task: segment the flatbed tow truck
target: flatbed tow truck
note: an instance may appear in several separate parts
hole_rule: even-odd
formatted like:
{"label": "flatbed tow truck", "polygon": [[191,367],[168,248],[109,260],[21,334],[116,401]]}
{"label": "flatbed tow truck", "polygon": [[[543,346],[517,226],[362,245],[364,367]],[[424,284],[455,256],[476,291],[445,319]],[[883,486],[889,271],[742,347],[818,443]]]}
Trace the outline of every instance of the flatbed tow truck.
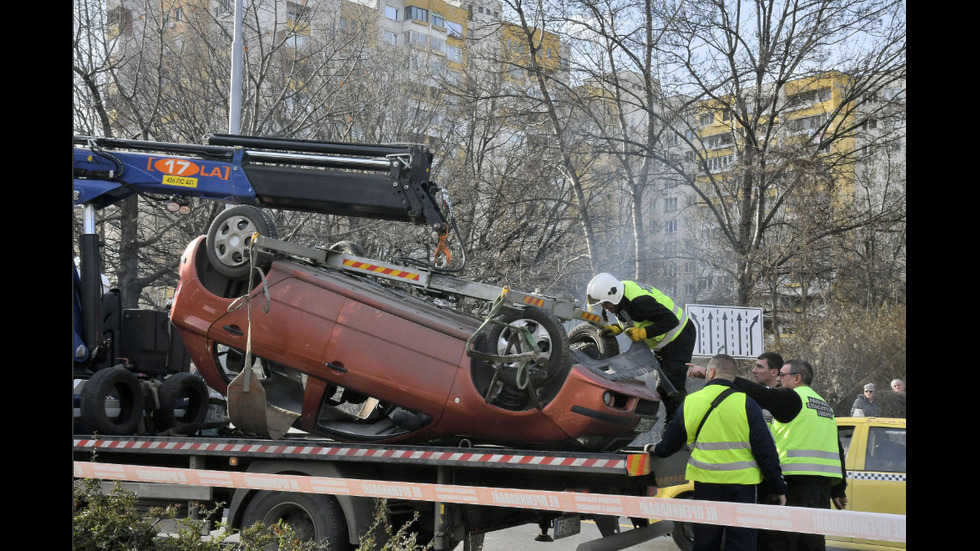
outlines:
{"label": "flatbed tow truck", "polygon": [[[582,518],[594,519],[603,536],[579,549],[622,549],[668,533],[673,523],[664,521],[649,525],[645,519],[635,519],[636,528],[620,533],[619,518],[637,510],[622,501],[651,495],[659,482],[651,471],[650,457],[643,452],[601,453],[531,451],[496,447],[364,445],[298,437],[275,440],[215,436],[159,437],[126,436],[104,437],[76,435],[74,442],[76,476],[129,481],[147,503],[226,504],[228,525],[238,529],[259,520],[268,525],[284,519],[303,537],[330,540],[333,549],[348,549],[369,529],[376,515],[376,499],[385,498],[390,522],[396,527],[419,515],[415,528],[423,539],[431,538],[435,549],[480,549],[485,533],[527,524],[538,524],[543,537],[560,538],[578,533]],[[683,479],[684,457],[657,464],[661,484],[670,485]]]}
{"label": "flatbed tow truck", "polygon": [[[404,523],[419,515],[416,529],[438,549],[479,549],[486,532],[534,522],[557,538],[575,533],[581,518],[594,518],[604,537],[588,549],[621,549],[670,531],[669,521],[648,526],[642,505],[623,506],[623,501],[653,495],[657,486],[683,482],[684,457],[658,462],[640,450],[610,453],[531,451],[470,443],[461,437],[454,446],[345,443],[277,430],[274,438],[252,438],[230,429],[208,435],[194,429],[208,412],[206,392],[189,372],[189,359],[165,312],[120,311],[118,293],[101,294],[100,259],[94,212],[138,192],[167,196],[179,207],[190,196],[240,205],[222,212],[209,231],[207,254],[216,271],[233,282],[250,273],[252,246],[272,254],[305,257],[331,269],[358,271],[343,261],[352,257],[277,241],[271,219],[256,207],[287,208],[425,224],[439,235],[436,257],[415,286],[493,301],[501,308],[543,308],[556,317],[596,323],[600,318],[566,301],[458,279],[438,269],[452,260],[446,242],[454,222],[443,213],[451,208],[428,177],[432,155],[418,146],[371,146],[215,135],[205,146],[80,137],[74,139],[74,203],[82,208],[83,232],[79,239],[80,267],[75,269],[73,367],[83,423],[73,436],[75,477],[132,482],[142,500],[169,503],[224,504],[231,528],[286,520],[304,537],[329,540],[335,550],[354,546],[375,519],[375,500],[384,498],[391,523]],[[536,355],[525,350],[517,354],[474,353],[491,362],[532,364]],[[634,516],[636,528],[620,535],[617,518]],[[144,401],[144,386],[163,382],[153,400]],[[145,420],[162,421],[147,435]]]}

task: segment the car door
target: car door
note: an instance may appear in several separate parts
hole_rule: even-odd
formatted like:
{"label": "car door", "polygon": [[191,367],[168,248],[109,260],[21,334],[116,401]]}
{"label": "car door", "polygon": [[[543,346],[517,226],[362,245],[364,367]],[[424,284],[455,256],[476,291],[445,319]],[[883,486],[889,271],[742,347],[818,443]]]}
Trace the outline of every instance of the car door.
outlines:
{"label": "car door", "polygon": [[[850,421],[838,419],[839,436],[845,450],[848,475],[848,501],[847,510],[906,515],[906,428],[904,420],[891,422],[884,420],[880,423],[863,420]],[[851,542],[867,549],[905,548],[905,544],[901,543],[845,538],[827,538],[834,540]]]}

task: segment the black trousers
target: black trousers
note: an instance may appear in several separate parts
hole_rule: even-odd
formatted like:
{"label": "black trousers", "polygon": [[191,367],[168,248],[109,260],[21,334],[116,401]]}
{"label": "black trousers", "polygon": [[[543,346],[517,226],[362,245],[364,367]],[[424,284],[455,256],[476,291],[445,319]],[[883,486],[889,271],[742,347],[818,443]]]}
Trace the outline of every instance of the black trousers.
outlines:
{"label": "black trousers", "polygon": [[[785,478],[788,488],[786,497],[788,506],[831,509],[831,491],[832,479],[820,476],[794,475],[786,475]],[[776,531],[760,533],[759,542],[759,550],[786,551],[825,551],[826,547],[825,536],[820,534],[799,533]]]}
{"label": "black trousers", "polygon": [[[755,551],[757,546],[756,529],[707,524],[693,524],[693,531],[694,542],[693,551],[720,551],[723,547],[725,551]],[[695,482],[694,487],[694,499],[742,503],[756,503],[756,485],[718,484]]]}
{"label": "black trousers", "polygon": [[672,392],[669,386],[661,381],[657,389],[665,406],[666,416],[665,422],[669,422],[687,395],[686,389],[687,373],[688,368],[686,364],[691,362],[697,336],[697,332],[692,322],[689,319],[685,326],[675,339],[655,354],[660,362],[663,373],[672,386],[676,393]]}

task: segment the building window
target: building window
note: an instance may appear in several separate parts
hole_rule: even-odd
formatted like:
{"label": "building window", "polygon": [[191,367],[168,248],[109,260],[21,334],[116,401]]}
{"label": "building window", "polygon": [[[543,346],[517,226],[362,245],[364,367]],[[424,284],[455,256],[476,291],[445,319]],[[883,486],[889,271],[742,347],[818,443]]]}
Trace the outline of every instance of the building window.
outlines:
{"label": "building window", "polygon": [[384,12],[385,17],[391,20],[397,21],[399,20],[398,13],[398,9],[394,7],[390,6],[386,6]]}
{"label": "building window", "polygon": [[700,115],[700,126],[708,126],[714,123],[714,117],[712,113],[708,113]]}
{"label": "building window", "polygon": [[299,3],[293,2],[287,2],[286,11],[287,21],[288,21],[294,24],[301,21],[306,22],[310,20],[311,12],[309,7]]}
{"label": "building window", "polygon": [[450,21],[446,21],[445,26],[447,30],[448,36],[456,38],[463,38],[463,29],[461,24]]}
{"label": "building window", "polygon": [[303,34],[294,34],[287,35],[285,42],[286,45],[292,48],[297,49],[302,48],[308,44],[309,37]]}
{"label": "building window", "polygon": [[675,218],[675,220],[671,220],[667,221],[664,228],[664,232],[669,234],[676,233],[678,229],[678,222]]}
{"label": "building window", "polygon": [[428,42],[427,43],[428,36],[422,33],[414,31],[405,31],[405,44],[422,47],[426,47]]}
{"label": "building window", "polygon": [[433,12],[432,17],[432,26],[440,28],[446,28],[446,23],[444,18],[440,13]]}
{"label": "building window", "polygon": [[405,19],[420,22],[428,22],[428,10],[420,8],[416,6],[405,6]]}
{"label": "building window", "polygon": [[694,273],[695,269],[695,263],[693,262],[685,262],[684,267],[684,273],[688,274],[693,273]]}
{"label": "building window", "polygon": [[449,60],[460,63],[464,62],[463,61],[463,53],[461,49],[450,45],[446,45],[446,52]]}
{"label": "building window", "polygon": [[734,155],[724,155],[726,156],[715,157],[707,159],[706,160],[707,165],[710,172],[725,171],[734,161]]}
{"label": "building window", "polygon": [[827,114],[819,114],[813,116],[796,119],[790,121],[790,129],[793,131],[815,131],[824,126],[828,119]]}
{"label": "building window", "polygon": [[705,139],[706,146],[710,149],[716,149],[726,147],[730,147],[733,142],[733,138],[731,134],[726,132],[726,133],[715,135]]}
{"label": "building window", "polygon": [[677,247],[677,243],[674,241],[669,241],[664,243],[664,253],[671,255],[676,254]]}
{"label": "building window", "polygon": [[430,37],[430,47],[432,51],[442,53],[446,53],[446,43],[444,39],[434,36]]}
{"label": "building window", "polygon": [[396,33],[385,31],[383,34],[383,41],[389,44],[397,46],[398,42]]}
{"label": "building window", "polygon": [[671,198],[664,198],[664,212],[674,212],[678,210],[678,198],[675,197]]}

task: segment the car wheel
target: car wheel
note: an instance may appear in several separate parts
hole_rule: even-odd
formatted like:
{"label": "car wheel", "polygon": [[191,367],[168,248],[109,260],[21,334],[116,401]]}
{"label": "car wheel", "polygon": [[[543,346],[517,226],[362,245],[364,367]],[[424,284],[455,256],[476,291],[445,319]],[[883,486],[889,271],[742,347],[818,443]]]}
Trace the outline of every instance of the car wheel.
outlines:
{"label": "car wheel", "polygon": [[[195,425],[203,422],[207,414],[209,406],[209,394],[207,386],[202,378],[192,373],[183,372],[171,375],[162,384],[159,391],[160,408],[156,413],[155,417],[157,430],[161,431],[173,428],[179,428],[184,425]],[[178,415],[180,411],[184,412]]]}
{"label": "car wheel", "polygon": [[237,206],[223,211],[219,214],[209,228],[207,236],[207,254],[210,262],[218,273],[230,278],[242,278],[248,276],[250,267],[249,252],[253,234],[257,232],[261,235],[274,238],[278,236],[272,217],[257,208],[249,206]]}
{"label": "car wheel", "polygon": [[142,414],[144,401],[141,384],[135,374],[120,366],[115,366],[97,371],[86,383],[81,394],[80,414],[83,422],[90,432],[106,435],[130,435],[135,433]]}
{"label": "car wheel", "polygon": [[[688,522],[674,521],[674,527],[671,532],[671,536],[675,543],[681,551],[692,551],[694,545],[693,524]],[[674,499],[693,499],[693,493],[683,493],[676,496]]]}
{"label": "car wheel", "polygon": [[595,360],[601,360],[618,355],[620,351],[618,342],[614,336],[602,336],[600,329],[592,324],[584,323],[572,329],[568,334],[569,341],[572,348],[582,351],[591,358]]}
{"label": "car wheel", "polygon": [[[529,307],[521,311],[500,316],[497,319],[514,327],[527,329],[541,354],[538,360],[528,366],[530,372],[525,375],[536,386],[544,385],[563,372],[569,364],[569,338],[560,321],[549,312],[535,307]],[[510,327],[495,325],[490,332],[489,341],[493,353],[502,355],[526,352],[527,344],[518,331]],[[511,364],[501,374],[506,383],[523,388],[527,385],[516,364]]]}
{"label": "car wheel", "polygon": [[[246,527],[261,521],[266,528],[270,528],[281,521],[291,527],[297,540],[302,541],[328,542],[330,550],[337,551],[350,549],[346,520],[339,504],[334,497],[322,494],[261,491],[249,503],[242,518],[242,526]],[[278,549],[277,544],[271,544],[270,549]]]}

